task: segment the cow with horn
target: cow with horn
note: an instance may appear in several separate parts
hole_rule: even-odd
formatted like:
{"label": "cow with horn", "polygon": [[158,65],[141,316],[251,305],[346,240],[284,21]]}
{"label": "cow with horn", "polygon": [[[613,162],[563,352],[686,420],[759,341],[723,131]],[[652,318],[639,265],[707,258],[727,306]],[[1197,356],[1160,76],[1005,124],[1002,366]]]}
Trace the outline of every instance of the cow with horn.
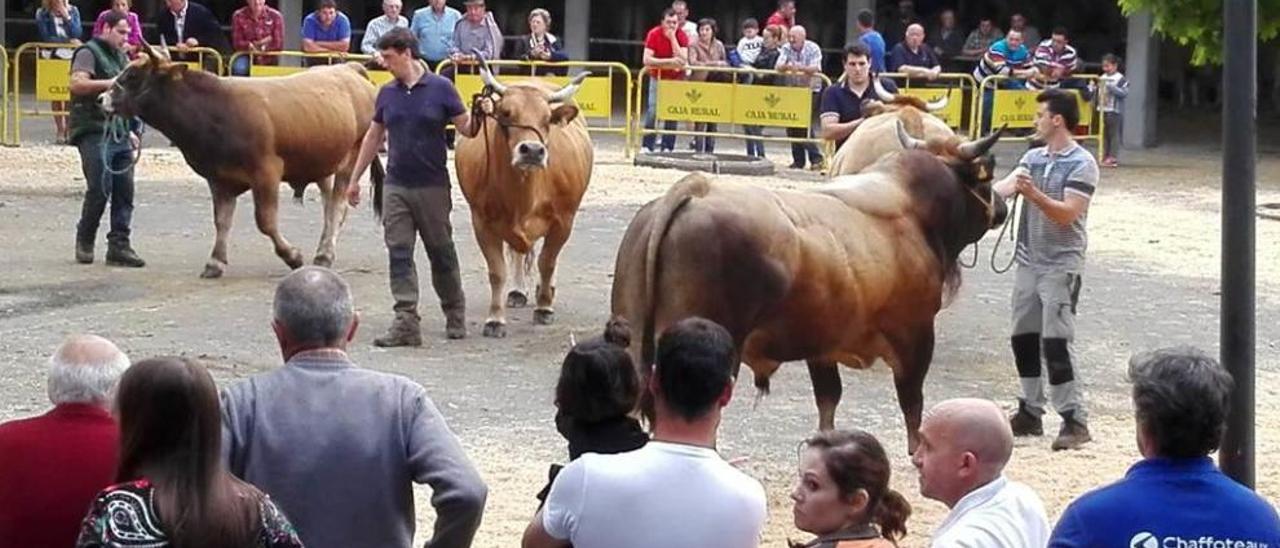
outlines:
{"label": "cow with horn", "polygon": [[[843,135],[828,131],[828,110],[824,101],[823,117],[824,139],[848,138],[837,144],[838,148],[833,158],[830,170],[832,176],[859,173],[890,152],[901,150],[901,146],[895,134],[898,121],[902,122],[910,136],[919,139],[946,139],[955,135],[952,129],[939,118],[929,113],[942,110],[949,104],[949,93],[932,102],[926,102],[917,97],[898,94],[886,87],[880,78],[871,78],[869,87],[873,90],[877,100],[857,107],[859,116],[848,123],[835,125],[832,129],[841,129]],[[833,86],[826,93],[841,89]]]}
{"label": "cow with horn", "polygon": [[[201,276],[212,279],[222,276],[227,264],[227,241],[238,195],[252,191],[258,230],[271,239],[277,255],[292,269],[304,265],[302,253],[281,235],[277,222],[280,182],[290,183],[298,200],[308,184],[317,183],[323,199],[324,225],[314,263],[326,266],[333,264],[338,231],[345,217],[346,205],[342,199],[363,137],[373,115],[375,88],[357,62],[318,68],[290,76],[252,79],[219,77],[170,60],[165,45],[158,49],[144,43],[144,52],[117,77],[111,88],[99,95],[99,104],[109,115],[137,117],[166,136],[180,150],[189,166],[207,181],[211,191],[216,232],[214,248]],[[382,179],[380,164],[374,170],[375,179]]]}
{"label": "cow with horn", "polygon": [[[503,337],[506,333],[506,307],[526,307],[525,276],[532,267],[535,242],[542,241],[536,260],[539,275],[533,321],[539,325],[553,322],[556,261],[572,232],[575,217],[593,171],[593,144],[573,97],[590,73],[582,72],[561,88],[537,79],[511,83],[499,82],[480,55],[480,74],[485,86],[479,97],[490,99],[491,111],[481,110],[480,132],[473,138],[460,139],[456,147],[455,160],[459,183],[471,210],[474,232],[489,272],[491,302],[483,333],[487,337]],[[506,294],[509,259],[515,286]]]}
{"label": "cow with horn", "polygon": [[958,254],[968,245],[1005,221],[1006,205],[992,190],[993,157],[989,152],[1004,128],[971,143],[953,137],[923,141],[909,135],[903,122],[895,122],[895,138],[902,149],[883,158],[861,174],[838,177],[826,185],[807,191],[772,190],[751,186],[718,183],[699,173],[684,177],[662,197],[642,207],[628,227],[617,254],[611,312],[639,330],[629,349],[646,377],[655,359],[655,337],[683,318],[700,315],[728,328],[762,395],[768,391],[771,377],[783,361],[807,360],[822,429],[831,429],[842,390],[837,364],[864,369],[882,358],[890,367],[907,429],[909,451],[915,452],[923,402],[922,387],[933,356],[935,315],[959,286]]}

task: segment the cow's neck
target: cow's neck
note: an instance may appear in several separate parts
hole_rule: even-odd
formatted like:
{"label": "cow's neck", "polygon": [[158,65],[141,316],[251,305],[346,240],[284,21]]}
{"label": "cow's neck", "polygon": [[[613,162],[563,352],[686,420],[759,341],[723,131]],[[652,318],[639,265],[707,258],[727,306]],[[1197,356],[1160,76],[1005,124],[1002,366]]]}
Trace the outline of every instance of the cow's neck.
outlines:
{"label": "cow's neck", "polygon": [[[184,151],[208,141],[208,137],[224,130],[218,122],[216,113],[210,108],[214,104],[207,93],[196,93],[185,80],[177,80],[167,84],[166,88],[158,92],[151,100],[143,102],[140,106],[139,118],[165,135],[175,146]],[[221,138],[234,139],[236,135],[225,135]]]}

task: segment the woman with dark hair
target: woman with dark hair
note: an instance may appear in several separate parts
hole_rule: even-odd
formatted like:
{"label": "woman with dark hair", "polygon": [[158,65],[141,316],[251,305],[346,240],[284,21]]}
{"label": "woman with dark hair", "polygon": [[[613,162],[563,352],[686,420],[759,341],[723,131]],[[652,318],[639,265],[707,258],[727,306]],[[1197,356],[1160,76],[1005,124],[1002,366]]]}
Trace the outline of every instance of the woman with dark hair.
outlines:
{"label": "woman with dark hair", "polygon": [[119,422],[121,444],[117,483],[99,492],[82,525],[77,548],[131,546],[190,548],[287,548],[303,546],[291,524],[263,492],[231,475],[221,463],[221,419],[217,388],[207,370],[196,362],[177,357],[149,359],[133,365],[122,377],[117,388],[116,413]]}
{"label": "woman with dark hair", "polygon": [[[556,428],[569,443],[570,460],[575,460],[584,453],[616,454],[639,449],[647,443],[649,437],[630,413],[636,406],[640,391],[638,374],[626,349],[630,343],[630,329],[624,320],[614,319],[609,322],[603,335],[575,345],[565,357],[556,389],[555,403],[557,407]],[[543,503],[562,465],[552,464],[548,484],[537,496]]]}
{"label": "woman with dark hair", "polygon": [[912,508],[902,495],[889,487],[891,469],[886,453],[876,438],[870,434],[859,430],[834,430],[820,433],[804,441],[801,446],[799,482],[792,493],[794,524],[799,529],[819,536],[808,544],[792,544],[792,548],[890,548],[896,546],[896,540],[906,536],[906,523]]}
{"label": "woman with dark hair", "polygon": [[[698,39],[690,43],[688,50],[689,65],[695,68],[689,75],[689,81],[724,82],[731,80],[729,73],[721,72],[699,71],[695,67],[728,67],[726,48],[721,40],[717,38],[718,24],[714,18],[702,18],[697,25]],[[715,141],[714,136],[694,136],[693,147],[696,153],[714,153]],[[719,130],[716,123],[695,123],[694,131],[714,133]]]}

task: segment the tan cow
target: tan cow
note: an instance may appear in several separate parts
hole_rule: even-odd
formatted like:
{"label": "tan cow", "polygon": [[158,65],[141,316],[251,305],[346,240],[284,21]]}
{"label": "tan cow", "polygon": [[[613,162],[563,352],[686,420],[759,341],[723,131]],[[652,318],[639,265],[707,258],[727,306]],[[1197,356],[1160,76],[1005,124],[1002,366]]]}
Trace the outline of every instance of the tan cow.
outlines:
{"label": "tan cow", "polygon": [[[303,255],[280,234],[277,223],[280,182],[292,185],[297,199],[308,184],[317,182],[323,198],[324,226],[314,263],[327,266],[333,263],[338,232],[344,219],[347,205],[344,195],[362,139],[372,119],[376,90],[359,63],[314,68],[294,75],[269,78],[221,78],[202,71],[189,71],[187,65],[170,63],[167,54],[148,46],[146,52],[119,74],[115,87],[99,96],[105,111],[124,116],[137,116],[171,140],[195,172],[207,180],[212,194],[216,235],[214,248],[201,276],[207,278],[222,277],[227,263],[227,241],[238,195],[252,191],[257,228],[272,240],[276,254],[293,269],[303,265]],[[373,170],[374,183],[380,183],[384,172],[377,162]]]}
{"label": "tan cow", "polygon": [[[482,119],[482,131],[474,138],[460,138],[456,147],[455,161],[459,184],[469,204],[476,238],[487,264],[492,299],[483,334],[489,337],[503,337],[506,333],[505,307],[525,307],[524,276],[532,261],[536,241],[543,240],[537,258],[539,274],[533,322],[541,325],[553,322],[554,276],[559,253],[570,237],[577,210],[590,181],[593,165],[593,146],[585,124],[572,98],[588,74],[580,74],[561,90],[537,80],[508,84],[499,83],[484,65],[480,74],[494,103],[493,112]],[[514,290],[506,296],[507,264],[504,248],[509,252],[516,282]]]}
{"label": "tan cow", "polygon": [[[913,452],[922,409],[922,387],[934,350],[934,317],[960,282],[957,258],[962,249],[1002,223],[1007,211],[991,189],[992,156],[986,153],[999,137],[1000,130],[980,140],[963,144],[956,138],[929,141],[925,149],[892,153],[861,174],[840,177],[820,187],[803,191],[771,190],[749,185],[717,183],[698,173],[684,177],[662,197],[644,206],[631,222],[619,247],[612,296],[612,312],[639,330],[630,350],[646,376],[653,361],[655,336],[680,319],[698,315],[724,325],[733,336],[761,394],[768,392],[771,376],[784,361],[807,360],[820,417],[819,428],[832,429],[841,391],[837,363],[861,369],[883,358],[891,369]],[[909,149],[921,145],[898,124],[898,141]]]}
{"label": "tan cow", "polygon": [[872,82],[881,104],[864,108],[865,121],[859,125],[833,156],[830,173],[832,177],[860,172],[887,154],[902,149],[896,134],[896,125],[900,119],[905,126],[908,134],[918,139],[947,139],[955,135],[952,129],[939,118],[929,113],[945,108],[948,102],[947,95],[929,104],[917,97],[902,94],[894,95],[883,88],[878,78],[873,78]]}

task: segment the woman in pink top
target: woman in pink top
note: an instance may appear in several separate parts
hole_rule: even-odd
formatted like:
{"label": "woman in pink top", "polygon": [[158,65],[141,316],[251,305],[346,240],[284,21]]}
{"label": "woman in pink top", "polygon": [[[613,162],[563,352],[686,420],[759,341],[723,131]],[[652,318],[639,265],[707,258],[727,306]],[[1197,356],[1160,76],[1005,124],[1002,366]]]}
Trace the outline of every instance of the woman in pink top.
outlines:
{"label": "woman in pink top", "polygon": [[111,11],[116,11],[122,14],[126,15],[127,21],[130,27],[130,33],[126,43],[126,51],[131,59],[136,57],[138,50],[142,43],[141,26],[137,14],[130,10],[131,4],[131,0],[112,0],[110,9],[102,11],[98,16],[94,26],[94,36],[98,35],[103,32],[105,25],[104,16]]}

